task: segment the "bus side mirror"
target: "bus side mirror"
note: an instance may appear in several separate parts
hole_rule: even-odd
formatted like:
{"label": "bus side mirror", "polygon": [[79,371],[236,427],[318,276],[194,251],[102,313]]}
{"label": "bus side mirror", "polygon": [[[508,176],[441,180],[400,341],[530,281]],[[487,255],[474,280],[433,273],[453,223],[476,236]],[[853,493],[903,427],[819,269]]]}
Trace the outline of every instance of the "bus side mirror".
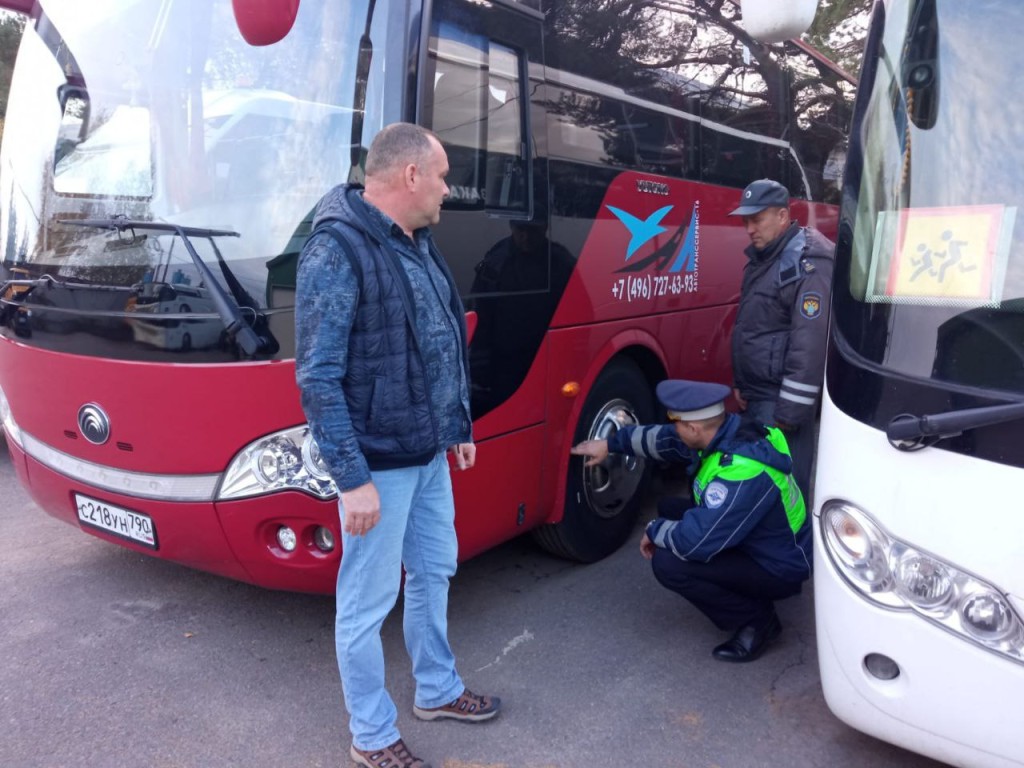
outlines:
{"label": "bus side mirror", "polygon": [[918,128],[931,130],[937,120],[939,108],[939,26],[935,0],[922,0],[915,6],[903,51],[901,66],[906,103],[911,121]]}
{"label": "bus side mirror", "polygon": [[268,46],[280,41],[289,33],[295,21],[300,0],[231,0],[237,25],[244,40],[252,46]]}
{"label": "bus side mirror", "polygon": [[742,28],[753,38],[763,43],[776,43],[798,37],[808,28],[813,20],[817,8],[818,0],[741,0]]}

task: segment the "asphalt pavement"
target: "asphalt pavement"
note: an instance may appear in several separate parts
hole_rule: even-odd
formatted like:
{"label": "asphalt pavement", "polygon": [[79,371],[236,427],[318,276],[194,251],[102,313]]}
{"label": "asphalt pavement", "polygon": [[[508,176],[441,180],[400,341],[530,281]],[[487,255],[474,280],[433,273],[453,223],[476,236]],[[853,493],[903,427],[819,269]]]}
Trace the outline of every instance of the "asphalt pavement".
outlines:
{"label": "asphalt pavement", "polygon": [[[189,570],[107,544],[43,514],[19,488],[5,450],[0,453],[0,489],[6,502],[0,514],[0,613],[0,765],[15,768],[244,768],[349,766],[347,730],[333,648],[333,599],[324,597],[272,592]],[[639,526],[625,548],[600,563],[583,566],[547,556],[525,536],[461,565],[450,592],[450,635],[462,675],[472,689],[502,696],[506,707],[496,720],[481,724],[417,721],[412,715],[412,683],[397,610],[384,626],[389,687],[401,713],[399,726],[409,746],[437,768],[573,768],[619,766],[654,768],[741,768],[787,766],[928,768],[939,764],[853,731],[829,714],[819,686],[810,591],[778,605],[784,629],[781,639],[756,664],[728,665],[711,659],[710,649],[725,638],[693,608],[658,585],[638,552]]]}

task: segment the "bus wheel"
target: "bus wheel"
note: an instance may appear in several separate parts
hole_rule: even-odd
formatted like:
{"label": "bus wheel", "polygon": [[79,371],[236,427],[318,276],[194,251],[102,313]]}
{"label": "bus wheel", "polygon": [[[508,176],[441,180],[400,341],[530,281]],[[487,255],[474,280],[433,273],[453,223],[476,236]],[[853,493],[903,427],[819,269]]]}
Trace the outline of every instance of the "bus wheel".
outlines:
{"label": "bus wheel", "polygon": [[[613,454],[602,464],[586,468],[582,457],[571,457],[569,463],[564,514],[561,522],[543,526],[533,532],[541,546],[556,555],[584,562],[594,562],[614,552],[626,541],[633,529],[651,470],[649,463],[639,458]],[[589,439],[604,439],[614,434],[620,426],[651,423],[654,416],[654,403],[650,384],[635,364],[622,360],[612,362],[601,374],[587,398],[574,437],[573,444]]]}

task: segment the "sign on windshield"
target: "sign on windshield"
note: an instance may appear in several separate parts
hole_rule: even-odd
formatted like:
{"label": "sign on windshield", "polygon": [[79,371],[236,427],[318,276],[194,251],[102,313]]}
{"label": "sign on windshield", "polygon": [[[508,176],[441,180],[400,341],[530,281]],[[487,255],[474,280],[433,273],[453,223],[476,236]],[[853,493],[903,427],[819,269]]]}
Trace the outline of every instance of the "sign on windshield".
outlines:
{"label": "sign on windshield", "polygon": [[914,208],[880,212],[877,220],[869,281],[868,302],[998,307],[1001,302],[1016,208],[1002,205],[982,205],[927,208]]}

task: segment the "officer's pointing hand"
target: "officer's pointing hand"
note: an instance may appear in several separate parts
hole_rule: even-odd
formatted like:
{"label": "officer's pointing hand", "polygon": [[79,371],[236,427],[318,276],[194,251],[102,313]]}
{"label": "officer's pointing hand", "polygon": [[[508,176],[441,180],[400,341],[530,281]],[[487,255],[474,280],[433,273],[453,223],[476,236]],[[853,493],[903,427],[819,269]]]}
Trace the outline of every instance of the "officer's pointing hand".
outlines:
{"label": "officer's pointing hand", "polygon": [[589,457],[584,466],[593,466],[599,464],[605,460],[609,454],[608,448],[606,440],[588,440],[582,442],[571,448],[571,454],[574,455]]}
{"label": "officer's pointing hand", "polygon": [[642,537],[640,544],[640,551],[643,557],[648,560],[652,559],[655,553],[656,547],[655,545],[648,536],[646,532],[645,532]]}

